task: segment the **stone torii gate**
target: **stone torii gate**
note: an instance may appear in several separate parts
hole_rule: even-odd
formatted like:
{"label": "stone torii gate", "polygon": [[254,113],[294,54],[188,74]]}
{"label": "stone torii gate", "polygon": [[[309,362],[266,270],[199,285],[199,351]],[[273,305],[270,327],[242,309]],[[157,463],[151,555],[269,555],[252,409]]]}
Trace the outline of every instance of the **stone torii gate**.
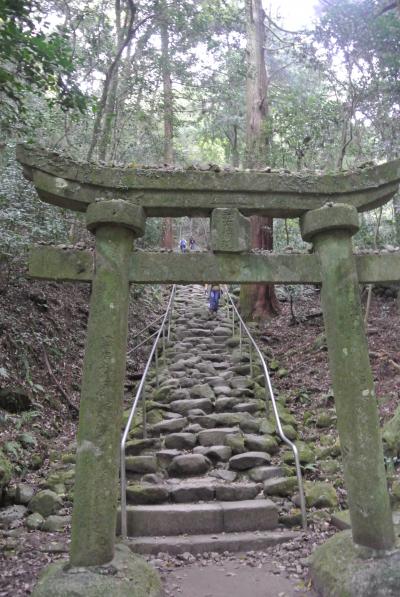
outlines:
{"label": "stone torii gate", "polygon": [[[351,521],[353,545],[365,548],[369,554],[384,553],[394,548],[395,540],[385,472],[377,406],[359,295],[359,283],[400,281],[400,254],[353,256],[351,236],[359,229],[358,212],[372,209],[389,201],[397,190],[400,180],[400,160],[353,172],[333,175],[288,174],[259,172],[136,169],[102,167],[73,161],[43,150],[19,146],[17,156],[42,201],[86,213],[86,224],[96,237],[96,253],[39,246],[31,250],[29,274],[36,278],[90,282],[92,287],[82,385],[70,562],[71,567],[103,566],[113,559],[115,545],[119,450],[126,354],[129,283],[202,283],[212,281],[231,283],[322,283],[321,297]],[[211,218],[212,252],[184,254],[134,252],[134,239],[144,234],[146,217],[200,216]],[[281,218],[300,217],[302,238],[313,244],[314,254],[251,254],[248,216],[254,214]]]}

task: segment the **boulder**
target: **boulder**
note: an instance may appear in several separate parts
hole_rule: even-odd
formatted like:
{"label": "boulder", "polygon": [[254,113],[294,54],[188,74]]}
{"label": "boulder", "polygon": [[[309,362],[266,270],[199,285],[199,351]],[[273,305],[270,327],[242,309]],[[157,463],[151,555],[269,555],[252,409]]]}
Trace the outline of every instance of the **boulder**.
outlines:
{"label": "boulder", "polygon": [[70,516],[65,516],[51,515],[47,517],[41,526],[41,530],[49,532],[62,532],[70,522]]}
{"label": "boulder", "polygon": [[245,445],[248,450],[253,451],[257,451],[268,452],[269,454],[273,454],[278,451],[278,446],[276,441],[273,437],[266,435],[245,435]]}
{"label": "boulder", "polygon": [[167,468],[175,457],[181,455],[180,451],[176,449],[164,449],[166,450],[161,450],[156,453],[157,462],[161,468]]}
{"label": "boulder", "polygon": [[255,400],[250,400],[246,402],[242,402],[233,407],[233,411],[236,412],[243,412],[251,414],[253,414],[260,410],[259,406],[259,402]]}
{"label": "boulder", "polygon": [[166,436],[165,441],[165,448],[170,449],[189,449],[193,448],[196,444],[197,439],[195,434],[191,433],[184,432],[180,433],[176,433]]}
{"label": "boulder", "polygon": [[22,505],[13,505],[0,510],[0,528],[9,528],[13,526],[17,521],[22,520],[25,516],[27,512],[27,508]]}
{"label": "boulder", "polygon": [[37,492],[30,501],[28,505],[28,510],[31,512],[36,512],[40,514],[45,518],[51,515],[57,513],[61,509],[62,505],[62,501],[61,497],[54,492],[47,489]]}
{"label": "boulder", "polygon": [[230,387],[226,385],[219,385],[214,387],[214,392],[216,396],[227,396],[229,397],[232,391]]}
{"label": "boulder", "polygon": [[295,429],[292,425],[282,425],[282,430],[284,434],[289,440],[293,441],[297,439],[298,435],[297,431]]}
{"label": "boulder", "polygon": [[208,501],[215,499],[215,488],[214,484],[207,481],[201,484],[197,483],[180,485],[176,485],[171,488],[171,498],[174,502],[181,503],[189,502]]}
{"label": "boulder", "polygon": [[181,417],[182,418],[163,421],[154,425],[150,428],[148,430],[151,435],[159,435],[165,433],[169,433],[178,432],[182,431],[187,424],[187,418]]}
{"label": "boulder", "polygon": [[137,439],[131,440],[126,443],[125,451],[126,455],[130,456],[139,455],[141,454],[142,450],[151,448],[160,449],[162,444],[158,438],[148,438],[146,439]]}
{"label": "boulder", "polygon": [[[252,388],[254,387],[254,383],[251,379],[244,377],[241,376],[237,377],[232,377],[229,381],[230,384],[232,388],[242,389],[243,388]],[[265,390],[263,390],[264,394],[265,397]]]}
{"label": "boulder", "polygon": [[228,410],[232,410],[234,406],[240,403],[240,399],[232,397],[228,397],[224,396],[225,397],[220,397],[216,399],[215,405],[215,411],[218,413],[222,413]]}
{"label": "boulder", "polygon": [[327,459],[319,462],[318,465],[321,472],[327,475],[333,475],[339,471],[341,467],[340,462],[338,462],[338,460],[331,459]]}
{"label": "boulder", "polygon": [[26,505],[30,502],[34,495],[34,489],[32,486],[25,484],[18,484],[16,488],[15,500],[17,504]]}
{"label": "boulder", "polygon": [[185,454],[184,455],[176,456],[172,461],[167,471],[172,475],[183,476],[201,475],[208,471],[211,463],[203,454]]}
{"label": "boulder", "polygon": [[235,455],[243,453],[246,451],[244,437],[242,434],[238,433],[236,434],[228,435],[225,440],[225,444],[231,448],[233,456],[234,455]]}
{"label": "boulder", "polygon": [[155,390],[154,389],[153,396],[154,400],[159,401],[167,401],[168,398],[172,393],[178,386],[178,382],[176,381],[173,382],[169,381],[169,383],[161,386]]}
{"label": "boulder", "polygon": [[275,433],[275,422],[272,421],[268,419],[262,419],[260,424],[259,431],[260,434],[271,435]]}
{"label": "boulder", "polygon": [[266,497],[271,496],[280,496],[284,497],[291,496],[294,492],[298,484],[297,481],[297,477],[280,477],[276,478],[272,478],[268,479],[264,482],[264,494]]}
{"label": "boulder", "polygon": [[218,479],[221,479],[228,482],[232,482],[235,481],[238,475],[236,472],[230,470],[222,469],[215,469],[209,473],[209,475]]}
{"label": "boulder", "polygon": [[269,479],[283,477],[283,472],[281,468],[277,466],[259,466],[254,468],[247,471],[247,473],[250,479],[256,482],[261,482]]}
{"label": "boulder", "polygon": [[201,398],[193,398],[186,400],[175,400],[170,403],[169,406],[173,411],[183,415],[187,414],[189,410],[196,409],[200,409],[206,414],[212,413],[213,407],[212,402],[207,398],[199,399]]}
{"label": "boulder", "polygon": [[335,488],[330,483],[322,482],[316,482],[306,481],[304,485],[304,489],[307,507],[311,507],[322,508],[326,507],[331,508],[337,507],[338,503],[338,497]]}
{"label": "boulder", "polygon": [[128,485],[126,492],[127,496],[127,502],[133,504],[159,504],[168,500],[169,492],[166,486],[154,484],[155,483],[136,483]]}
{"label": "boulder", "polygon": [[198,436],[198,440],[199,444],[204,446],[225,445],[227,436],[238,433],[238,430],[236,428],[226,427],[228,428],[208,429],[199,432]]}
{"label": "boulder", "polygon": [[341,449],[340,444],[338,439],[333,445],[329,446],[317,447],[315,450],[315,454],[317,459],[323,460],[330,457],[335,458],[341,455]]}
{"label": "boulder", "polygon": [[223,485],[216,485],[216,499],[222,501],[231,501],[250,500],[255,498],[258,494],[260,492],[261,486],[260,484],[250,483],[233,483],[235,484]]}
{"label": "boulder", "polygon": [[26,518],[25,523],[26,527],[30,530],[36,530],[40,528],[44,522],[45,519],[39,513],[35,512],[31,514]]}
{"label": "boulder", "polygon": [[[312,448],[310,445],[303,442],[297,442],[296,445],[299,455],[299,459],[302,464],[309,464],[315,461],[315,456]],[[288,463],[286,464],[294,463],[294,455],[292,450],[287,450],[289,451],[284,452],[282,456],[283,462]]]}
{"label": "boulder", "polygon": [[234,470],[247,470],[253,468],[257,466],[266,465],[270,463],[271,459],[270,455],[264,452],[256,451],[252,452],[247,452],[233,456],[229,461],[229,467]]}
{"label": "boulder", "polygon": [[281,513],[279,517],[279,523],[285,526],[290,528],[296,526],[300,526],[302,523],[302,517],[301,510],[297,508],[292,508],[289,512]]}
{"label": "boulder", "polygon": [[190,391],[190,394],[192,398],[200,398],[207,399],[214,403],[215,400],[215,396],[214,392],[210,386],[211,385],[205,384],[197,384],[192,387]]}
{"label": "boulder", "polygon": [[126,470],[133,473],[143,474],[148,473],[156,473],[158,468],[157,465],[157,459],[155,456],[147,455],[141,456],[130,456],[126,457],[125,461],[126,465]]}
{"label": "boulder", "polygon": [[221,445],[217,445],[209,447],[205,447],[203,454],[213,462],[220,462],[218,461],[224,462],[228,461],[232,455],[232,450],[229,446]]}

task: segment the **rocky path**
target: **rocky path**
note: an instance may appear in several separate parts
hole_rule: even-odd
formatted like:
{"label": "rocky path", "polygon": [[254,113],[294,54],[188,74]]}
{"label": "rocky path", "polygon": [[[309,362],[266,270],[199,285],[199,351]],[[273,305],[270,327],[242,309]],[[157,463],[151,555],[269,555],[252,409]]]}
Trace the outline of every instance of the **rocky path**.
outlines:
{"label": "rocky path", "polygon": [[[127,491],[128,511],[128,535],[132,537],[132,547],[142,553],[156,553],[162,551],[174,554],[262,549],[292,538],[293,532],[278,526],[278,521],[294,506],[285,499],[297,484],[291,465],[282,466],[282,452],[273,421],[266,416],[265,391],[261,369],[256,365],[250,378],[249,354],[245,346],[240,350],[238,337],[232,337],[232,327],[222,309],[215,318],[208,313],[205,291],[200,287],[178,287],[175,302],[170,345],[166,348],[164,365],[157,375],[153,369],[146,389],[148,426],[146,439],[142,439],[142,413],[138,413],[127,447],[126,469],[129,480]],[[279,409],[288,437],[297,438],[294,419],[281,402]],[[300,514],[296,511],[293,522],[298,522]],[[286,462],[290,461],[290,453],[285,452]]]}

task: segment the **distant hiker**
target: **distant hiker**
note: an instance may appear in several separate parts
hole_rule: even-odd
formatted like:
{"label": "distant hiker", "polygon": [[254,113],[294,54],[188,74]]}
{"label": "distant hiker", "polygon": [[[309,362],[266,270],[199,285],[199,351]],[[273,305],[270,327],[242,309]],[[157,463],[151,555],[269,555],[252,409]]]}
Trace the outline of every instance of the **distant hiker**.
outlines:
{"label": "distant hiker", "polygon": [[195,241],[192,236],[191,238],[190,236],[189,243],[189,247],[191,251],[193,251],[195,247]]}
{"label": "distant hiker", "polygon": [[209,301],[209,307],[210,313],[212,313],[217,314],[219,306],[219,301],[222,294],[222,290],[219,284],[210,284]]}
{"label": "distant hiker", "polygon": [[185,253],[187,248],[187,244],[185,239],[183,237],[180,241],[180,249],[182,253]]}

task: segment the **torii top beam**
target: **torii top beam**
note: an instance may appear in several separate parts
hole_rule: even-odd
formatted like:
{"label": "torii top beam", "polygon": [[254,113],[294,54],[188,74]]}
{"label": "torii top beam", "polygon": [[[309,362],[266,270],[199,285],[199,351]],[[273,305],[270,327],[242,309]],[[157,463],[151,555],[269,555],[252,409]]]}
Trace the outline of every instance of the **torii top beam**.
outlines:
{"label": "torii top beam", "polygon": [[32,180],[40,197],[43,201],[76,211],[85,211],[90,203],[96,200],[122,199],[143,207],[148,217],[209,216],[215,207],[237,208],[245,215],[255,214],[282,218],[297,217],[310,210],[316,209],[329,202],[351,204],[360,212],[373,209],[388,202],[397,191],[400,180],[400,160],[344,173],[316,175],[312,174],[291,174],[276,172],[219,170],[204,171],[193,169],[166,169],[105,167],[89,163],[81,163],[49,151],[20,144],[17,149],[17,158],[24,167],[25,175]]}

